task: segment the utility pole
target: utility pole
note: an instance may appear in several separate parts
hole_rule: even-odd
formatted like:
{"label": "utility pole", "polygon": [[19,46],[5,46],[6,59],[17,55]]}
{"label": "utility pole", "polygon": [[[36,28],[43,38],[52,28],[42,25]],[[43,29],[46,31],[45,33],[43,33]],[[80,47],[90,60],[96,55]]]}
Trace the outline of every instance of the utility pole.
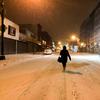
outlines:
{"label": "utility pole", "polygon": [[4,16],[5,11],[4,6],[4,0],[2,0],[1,3],[1,51],[0,60],[5,60],[4,49],[4,37],[5,27],[4,22],[5,14]]}

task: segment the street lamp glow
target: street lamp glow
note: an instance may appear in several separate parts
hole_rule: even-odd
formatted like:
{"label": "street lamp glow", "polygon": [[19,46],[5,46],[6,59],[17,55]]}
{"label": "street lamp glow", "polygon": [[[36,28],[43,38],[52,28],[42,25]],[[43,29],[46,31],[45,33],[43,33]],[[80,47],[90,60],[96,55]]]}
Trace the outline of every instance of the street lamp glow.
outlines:
{"label": "street lamp glow", "polygon": [[64,46],[66,46],[69,51],[69,44],[68,43]]}
{"label": "street lamp glow", "polygon": [[58,45],[61,45],[61,42],[59,40]]}
{"label": "street lamp glow", "polygon": [[72,35],[71,38],[73,41],[76,40],[76,36],[74,35]]}
{"label": "street lamp glow", "polygon": [[84,43],[81,43],[81,46],[84,46]]}
{"label": "street lamp glow", "polygon": [[86,47],[86,45],[83,41],[80,45],[82,47]]}
{"label": "street lamp glow", "polygon": [[98,45],[97,44],[97,42],[94,42],[94,46]]}
{"label": "street lamp glow", "polygon": [[36,6],[40,6],[43,2],[43,0],[34,0],[32,1]]}

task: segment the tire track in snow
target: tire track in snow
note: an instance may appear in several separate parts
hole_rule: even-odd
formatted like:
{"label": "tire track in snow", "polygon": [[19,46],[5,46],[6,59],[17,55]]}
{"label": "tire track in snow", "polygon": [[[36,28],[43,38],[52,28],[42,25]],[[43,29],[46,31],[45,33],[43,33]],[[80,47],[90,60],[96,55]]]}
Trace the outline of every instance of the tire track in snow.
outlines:
{"label": "tire track in snow", "polygon": [[52,72],[49,71],[53,69],[54,68],[50,67],[52,63],[52,66],[55,61],[51,63],[47,63],[49,64],[45,66],[47,67],[44,67],[43,69],[35,79],[36,79],[36,80],[32,82],[28,88],[23,91],[23,93],[21,93],[21,94],[18,98],[18,100],[20,100],[20,97],[27,94],[31,88],[31,86],[32,88],[34,84],[42,78],[48,74]]}

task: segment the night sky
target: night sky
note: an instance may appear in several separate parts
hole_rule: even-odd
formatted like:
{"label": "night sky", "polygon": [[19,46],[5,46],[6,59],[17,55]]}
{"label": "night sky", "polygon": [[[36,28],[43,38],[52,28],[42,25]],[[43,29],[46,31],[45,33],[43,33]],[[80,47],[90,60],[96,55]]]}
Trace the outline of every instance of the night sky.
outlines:
{"label": "night sky", "polygon": [[34,24],[34,25],[39,23],[44,26],[43,27],[43,28],[50,33],[53,38],[57,40],[61,40],[65,41],[71,34],[76,33],[76,34],[79,33],[80,25],[85,18],[88,17],[88,16],[95,7],[97,3],[97,0],[6,0],[5,5],[6,3],[6,16],[12,20],[13,21],[19,24]]}

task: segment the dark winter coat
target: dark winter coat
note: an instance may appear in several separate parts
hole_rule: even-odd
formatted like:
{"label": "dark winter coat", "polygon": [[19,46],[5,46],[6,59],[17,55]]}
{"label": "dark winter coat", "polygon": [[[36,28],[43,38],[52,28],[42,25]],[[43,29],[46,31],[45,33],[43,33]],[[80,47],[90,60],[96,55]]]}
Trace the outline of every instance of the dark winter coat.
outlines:
{"label": "dark winter coat", "polygon": [[68,56],[71,61],[71,57],[68,51],[69,50],[63,50],[65,49],[61,50],[60,55],[61,55],[62,63],[67,63],[68,59]]}

